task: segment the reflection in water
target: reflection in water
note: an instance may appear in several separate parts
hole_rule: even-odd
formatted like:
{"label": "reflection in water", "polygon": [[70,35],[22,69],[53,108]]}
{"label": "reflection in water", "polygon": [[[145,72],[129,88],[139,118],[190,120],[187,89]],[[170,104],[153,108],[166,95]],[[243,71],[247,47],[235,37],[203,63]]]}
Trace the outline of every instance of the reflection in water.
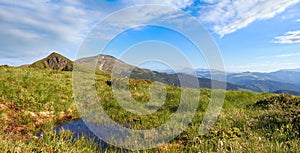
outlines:
{"label": "reflection in water", "polygon": [[56,127],[53,129],[57,132],[64,130],[68,130],[72,132],[73,134],[73,138],[75,139],[80,137],[81,136],[85,136],[86,138],[94,140],[95,143],[99,144],[99,148],[100,147],[100,145],[102,150],[106,150],[108,148],[108,144],[103,141],[100,139],[91,131],[89,129],[86,125],[82,119],[78,119],[80,120],[77,120],[69,122],[64,122],[63,124]]}

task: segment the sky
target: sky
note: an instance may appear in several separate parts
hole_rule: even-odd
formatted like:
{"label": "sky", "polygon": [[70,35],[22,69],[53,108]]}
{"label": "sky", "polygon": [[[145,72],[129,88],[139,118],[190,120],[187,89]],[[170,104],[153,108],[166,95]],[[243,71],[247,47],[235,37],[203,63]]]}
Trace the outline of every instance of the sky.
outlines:
{"label": "sky", "polygon": [[[137,24],[152,23],[157,20],[183,30],[191,31],[190,36],[194,37],[198,33],[200,38],[205,29],[214,40],[224,64],[226,71],[237,72],[247,71],[268,72],[284,69],[300,68],[300,0],[233,0],[117,0],[29,0],[25,1],[17,0],[0,0],[0,64],[16,65],[29,64],[40,59],[55,51],[73,60],[76,59],[78,51],[90,52],[87,39],[96,37],[110,43],[102,52],[119,57],[127,50],[135,51],[143,49],[143,55],[163,53],[174,59],[178,59],[175,55],[168,53],[181,51],[192,63],[192,67],[206,68],[207,62],[204,55],[196,55],[197,51],[187,36],[171,29],[148,25],[133,27],[124,31],[125,27]],[[183,20],[178,12],[175,12],[171,9],[154,9],[136,10],[132,9],[114,18],[109,18],[112,13],[119,12],[129,7],[141,6],[147,4],[153,4],[172,8],[191,16],[201,24],[203,28],[198,27],[189,20]],[[106,27],[103,21],[108,18],[110,22]],[[118,37],[113,37],[112,33],[118,34]],[[98,44],[90,48],[99,46]]]}

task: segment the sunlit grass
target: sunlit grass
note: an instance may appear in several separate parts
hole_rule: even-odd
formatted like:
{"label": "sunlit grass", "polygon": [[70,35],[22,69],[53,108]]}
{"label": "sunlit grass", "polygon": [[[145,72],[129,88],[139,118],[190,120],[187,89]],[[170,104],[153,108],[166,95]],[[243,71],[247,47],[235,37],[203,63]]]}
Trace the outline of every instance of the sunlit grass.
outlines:
{"label": "sunlit grass", "polygon": [[[72,134],[66,131],[58,134],[54,133],[52,129],[58,122],[69,119],[71,120],[80,117],[75,105],[72,87],[72,72],[67,72],[55,71],[42,69],[22,68],[14,68],[0,67],[0,125],[2,128],[0,131],[0,152],[89,152],[102,151],[98,145],[93,142],[82,137],[76,140],[72,139]],[[198,133],[199,127],[211,98],[211,90],[207,89],[201,89],[198,108],[192,121],[184,132],[178,136],[172,141],[166,144],[161,144],[158,148],[142,151],[143,152],[300,152],[299,121],[299,99],[289,96],[278,97],[274,94],[245,92],[239,91],[227,91],[225,100],[222,111],[213,127],[204,136]],[[120,106],[115,98],[113,93],[109,75],[98,72],[95,78],[95,87],[100,103],[111,118],[122,125],[129,124],[131,129],[150,129],[158,126],[169,120],[176,110],[180,102],[181,91],[179,87],[166,86],[166,101],[155,113],[147,115],[137,115],[127,111]],[[130,79],[130,91],[133,99],[142,104],[147,104],[150,98],[149,89],[152,81]],[[109,152],[120,152],[124,150],[113,146],[109,146],[106,151]],[[38,132],[43,132],[43,136],[39,138],[35,137]],[[156,106],[148,106],[151,108],[156,108]],[[197,89],[188,89],[192,91]],[[100,104],[93,104],[97,106]]]}

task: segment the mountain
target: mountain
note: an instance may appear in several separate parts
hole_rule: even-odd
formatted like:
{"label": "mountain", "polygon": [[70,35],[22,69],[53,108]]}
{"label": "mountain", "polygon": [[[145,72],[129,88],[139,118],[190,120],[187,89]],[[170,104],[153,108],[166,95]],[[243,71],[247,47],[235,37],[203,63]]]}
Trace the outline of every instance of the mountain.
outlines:
{"label": "mountain", "polygon": [[[97,69],[95,70],[120,77],[140,79],[146,79],[156,81],[175,86],[183,86],[195,88],[212,88],[211,84],[213,83],[218,90],[221,87],[226,84],[228,90],[248,90],[260,92],[289,93],[297,95],[300,90],[300,69],[284,70],[268,73],[251,72],[235,73],[227,73],[226,81],[221,76],[225,73],[219,70],[199,69],[184,69],[180,70],[176,73],[172,70],[163,70],[160,72],[139,68],[126,63],[112,56],[100,54],[101,55],[82,58],[75,61],[75,64],[89,66],[96,65]],[[29,67],[40,68],[48,68],[56,70],[68,71],[72,71],[73,69],[74,62],[63,56],[57,53],[53,52],[49,56],[31,64]],[[196,71],[196,77],[192,76]],[[213,75],[215,80],[210,79]],[[199,84],[195,84],[198,80]]]}
{"label": "mountain", "polygon": [[[153,71],[147,69],[143,69],[126,63],[112,56],[106,55],[101,55],[82,58],[75,61],[76,65],[83,65],[93,69],[95,69],[91,66],[96,65],[96,70],[119,77],[128,78],[142,79],[146,79],[160,82],[171,85],[178,86],[183,86],[195,88],[212,88],[211,84],[213,83],[216,89],[220,89],[223,85],[227,86],[226,90],[248,90],[260,92],[285,92],[289,91],[289,93],[296,92],[300,92],[300,86],[288,83],[282,82],[272,81],[275,80],[279,80],[281,75],[288,75],[285,73],[292,73],[293,77],[297,77],[297,74],[300,73],[300,70],[284,70],[272,73],[265,74],[263,73],[253,73],[249,72],[239,73],[231,73],[227,74],[227,82],[220,78],[223,72],[217,70],[197,69],[196,72],[196,78],[191,74],[195,73],[190,69],[182,70],[182,72],[175,72],[169,71],[169,73]],[[48,68],[56,70],[68,71],[72,71],[73,69],[74,62],[63,56],[57,53],[52,53],[47,57],[32,64],[28,67],[43,68]],[[212,80],[211,78],[212,74],[216,80]],[[197,80],[200,84],[194,84]]]}
{"label": "mountain", "polygon": [[173,70],[171,69],[161,69],[157,70],[154,70],[161,73],[173,74],[177,73]]}
{"label": "mountain", "polygon": [[[199,78],[203,78],[212,79],[212,75],[213,77],[213,79],[216,80],[226,82],[226,78],[224,78],[224,73],[226,74],[225,72],[218,70],[210,69],[198,68],[194,69],[188,68],[184,68],[182,69],[177,70],[176,69],[177,73],[182,73],[190,75],[192,75],[197,74],[195,75]],[[166,69],[164,70],[160,70],[160,72],[162,72],[170,74],[175,74],[175,71],[170,69]]]}
{"label": "mountain", "polygon": [[285,70],[280,70],[278,71],[265,74],[270,80],[281,82],[290,83],[300,86],[300,69],[287,69]]}
{"label": "mountain", "polygon": [[288,73],[283,73],[283,71],[278,71],[276,72],[266,73],[250,72],[236,73],[228,74],[227,77],[227,81],[231,83],[234,83],[240,85],[246,86],[246,87],[266,92],[285,91],[283,90],[295,91],[300,92],[300,84],[295,83],[296,80],[297,82],[297,78],[300,78],[300,72],[298,77],[297,75],[290,76],[290,78],[287,77]]}
{"label": "mountain", "polygon": [[[225,83],[228,90],[238,90],[243,89],[250,90],[242,86],[215,80],[204,78],[198,78],[188,74],[183,73],[179,73],[175,74],[175,73],[170,74],[162,72],[153,71],[146,69],[139,68],[128,64],[114,57],[107,55],[101,55],[82,58],[75,61],[76,65],[80,65],[84,66],[91,65],[89,66],[96,65],[97,69],[110,74],[120,77],[140,79],[146,79],[160,82],[171,85],[178,86],[182,86],[196,88],[200,87],[201,88],[212,88],[210,84],[214,83],[216,89],[220,89]],[[197,80],[200,84],[194,84]]]}
{"label": "mountain", "polygon": [[97,69],[98,69],[106,73],[111,73],[114,66],[115,65],[122,65],[124,68],[126,65],[127,69],[128,69],[133,67],[118,59],[114,57],[113,56],[100,54],[101,55],[87,57],[83,58],[81,58],[75,61],[75,63],[79,65],[94,66],[96,63]]}
{"label": "mountain", "polygon": [[53,52],[47,57],[33,63],[34,64],[29,65],[29,67],[38,68],[49,68],[55,70],[67,71],[71,71],[73,70],[73,66],[74,62],[63,56],[57,53]]}
{"label": "mountain", "polygon": [[282,91],[287,90],[300,92],[300,86],[299,86],[292,84],[287,83],[279,82],[268,80],[247,80],[249,81],[237,82],[235,83],[246,87],[253,90],[264,92],[269,92]]}
{"label": "mountain", "polygon": [[[292,69],[290,70],[282,70],[274,72],[267,73],[253,72],[231,73],[227,73],[226,78],[226,82],[227,82],[245,87],[245,88],[253,90],[253,91],[268,92],[281,93],[279,92],[286,93],[292,93],[295,95],[294,93],[300,92],[300,69]],[[201,69],[196,69],[192,72],[192,70],[184,71],[187,73],[188,71],[190,75],[190,73],[196,73],[199,78],[206,78],[211,79],[212,74],[216,80],[220,81],[224,81],[225,80],[221,78],[223,72],[217,70]]]}

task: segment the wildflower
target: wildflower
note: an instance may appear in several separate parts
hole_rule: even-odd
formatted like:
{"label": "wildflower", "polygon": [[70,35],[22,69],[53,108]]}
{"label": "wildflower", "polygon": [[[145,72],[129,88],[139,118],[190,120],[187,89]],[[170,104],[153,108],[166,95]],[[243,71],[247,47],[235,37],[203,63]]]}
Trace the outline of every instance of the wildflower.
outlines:
{"label": "wildflower", "polygon": [[221,148],[223,146],[223,142],[221,140],[220,142]]}

